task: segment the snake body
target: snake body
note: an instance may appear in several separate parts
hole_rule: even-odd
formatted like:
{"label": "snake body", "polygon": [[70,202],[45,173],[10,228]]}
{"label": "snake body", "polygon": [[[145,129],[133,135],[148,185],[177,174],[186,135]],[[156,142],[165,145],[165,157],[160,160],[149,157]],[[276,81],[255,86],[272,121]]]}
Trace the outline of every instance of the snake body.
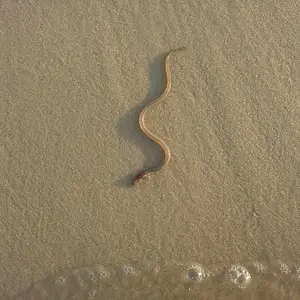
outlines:
{"label": "snake body", "polygon": [[146,106],[141,112],[139,116],[139,124],[140,128],[148,138],[149,138],[159,145],[163,149],[164,153],[164,160],[160,166],[143,171],[138,174],[132,183],[134,185],[142,179],[149,177],[150,174],[159,171],[169,163],[171,155],[170,150],[166,143],[160,138],[154,134],[146,127],[145,122],[145,116],[149,109],[152,108],[158,104],[166,97],[169,92],[171,88],[171,78],[170,67],[169,62],[171,54],[177,51],[181,51],[187,49],[184,47],[171,50],[167,55],[165,59],[165,64],[166,84],[164,92],[157,98]]}

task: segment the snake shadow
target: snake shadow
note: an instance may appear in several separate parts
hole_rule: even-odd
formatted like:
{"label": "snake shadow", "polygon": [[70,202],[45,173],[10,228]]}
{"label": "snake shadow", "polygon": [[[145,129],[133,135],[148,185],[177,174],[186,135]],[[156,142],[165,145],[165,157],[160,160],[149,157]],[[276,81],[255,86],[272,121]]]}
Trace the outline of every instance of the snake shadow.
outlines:
{"label": "snake shadow", "polygon": [[144,135],[139,126],[138,119],[140,113],[145,106],[161,95],[165,87],[166,79],[164,69],[165,56],[169,53],[165,52],[160,54],[150,61],[148,74],[149,80],[149,89],[144,99],[137,105],[131,109],[123,116],[119,120],[117,124],[117,131],[123,138],[140,148],[145,157],[144,165],[142,161],[140,170],[134,170],[126,175],[122,176],[116,183],[118,186],[127,187],[132,187],[132,181],[138,172],[146,168],[153,167],[159,164],[159,159],[163,153],[159,146]]}

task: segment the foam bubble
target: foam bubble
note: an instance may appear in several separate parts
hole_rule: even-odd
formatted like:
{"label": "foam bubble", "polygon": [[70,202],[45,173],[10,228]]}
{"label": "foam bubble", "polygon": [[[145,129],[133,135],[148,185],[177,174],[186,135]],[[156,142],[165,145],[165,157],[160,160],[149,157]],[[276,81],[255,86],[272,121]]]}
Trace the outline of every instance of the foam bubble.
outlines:
{"label": "foam bubble", "polygon": [[94,267],[95,274],[98,278],[102,280],[108,278],[110,276],[110,272],[103,266],[102,265],[98,265]]}
{"label": "foam bubble", "polygon": [[286,275],[291,273],[291,271],[290,267],[286,264],[281,262],[279,268],[279,269],[282,274],[286,274]]}
{"label": "foam bubble", "polygon": [[232,282],[238,286],[238,287],[243,288],[247,287],[250,284],[251,280],[251,276],[247,269],[240,265],[232,265],[230,269],[229,270],[229,275],[231,282]]}
{"label": "foam bubble", "polygon": [[268,268],[266,264],[263,262],[255,261],[253,264],[254,267],[257,272],[260,273],[266,272]]}
{"label": "foam bubble", "polygon": [[151,271],[156,274],[160,272],[161,268],[159,265],[156,265]]}
{"label": "foam bubble", "polygon": [[300,265],[299,264],[295,264],[294,267],[295,273],[295,277],[298,281],[300,278]]}
{"label": "foam bubble", "polygon": [[122,274],[126,276],[132,276],[137,275],[137,271],[132,267],[130,266],[124,266],[121,270]]}
{"label": "foam bubble", "polygon": [[274,260],[271,264],[271,272],[272,272],[274,276],[279,275],[287,275],[291,273],[291,267],[279,260],[275,261]]}
{"label": "foam bubble", "polygon": [[202,282],[207,276],[207,274],[201,265],[197,264],[192,264],[194,265],[189,266],[186,272],[186,278],[190,281],[198,282]]}
{"label": "foam bubble", "polygon": [[66,278],[63,276],[58,276],[55,280],[55,284],[59,285],[63,285],[66,281]]}

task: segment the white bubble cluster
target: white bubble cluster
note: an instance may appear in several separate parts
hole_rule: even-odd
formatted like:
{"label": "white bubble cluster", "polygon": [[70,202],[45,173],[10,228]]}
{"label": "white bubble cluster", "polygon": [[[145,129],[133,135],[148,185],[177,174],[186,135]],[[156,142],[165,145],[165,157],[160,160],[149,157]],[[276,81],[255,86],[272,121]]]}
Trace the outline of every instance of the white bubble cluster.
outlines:
{"label": "white bubble cluster", "polygon": [[[143,268],[127,265],[120,268],[107,267],[100,265],[85,267],[74,270],[67,271],[51,276],[33,284],[29,290],[16,296],[13,300],[49,300],[53,299],[58,300],[69,300],[118,299],[119,295],[124,295],[123,299],[149,299],[143,296],[147,295],[152,299],[164,299],[164,295],[168,294],[172,298],[187,298],[195,295],[194,299],[209,299],[213,298],[213,287],[226,286],[229,282],[242,290],[242,294],[256,289],[248,288],[250,285],[254,287],[261,281],[265,281],[264,286],[269,286],[276,289],[283,294],[282,283],[289,284],[287,289],[290,294],[293,289],[293,295],[300,299],[300,288],[299,284],[300,274],[300,265],[296,263],[292,264],[279,261],[274,261],[267,263],[257,261],[240,264],[233,264],[229,266],[216,266],[209,268],[195,262],[171,261],[160,265],[155,264],[151,267]],[[280,294],[284,299],[289,299],[286,295]],[[296,284],[291,280],[298,280]],[[295,290],[299,286],[299,291]]]}
{"label": "white bubble cluster", "polygon": [[287,264],[281,262],[279,268],[281,273],[283,274],[287,274],[291,273],[291,270]]}
{"label": "white bubble cluster", "polygon": [[262,273],[267,271],[268,267],[267,266],[264,262],[260,262],[256,261],[253,263],[254,269],[255,267],[256,272]]}
{"label": "white bubble cluster", "polygon": [[241,288],[245,288],[246,287],[250,284],[251,280],[251,276],[247,269],[244,267],[240,265],[232,265],[230,269],[229,270],[229,276],[231,281],[239,287]]}
{"label": "white bubble cluster", "polygon": [[121,270],[121,271],[124,276],[133,276],[137,274],[136,270],[132,267],[128,266],[124,266]]}
{"label": "white bubble cluster", "polygon": [[55,284],[59,285],[63,285],[65,283],[66,279],[64,276],[58,276],[55,280]]}
{"label": "white bubble cluster", "polygon": [[300,278],[300,265],[298,264],[296,264],[295,267],[295,276],[298,281]]}

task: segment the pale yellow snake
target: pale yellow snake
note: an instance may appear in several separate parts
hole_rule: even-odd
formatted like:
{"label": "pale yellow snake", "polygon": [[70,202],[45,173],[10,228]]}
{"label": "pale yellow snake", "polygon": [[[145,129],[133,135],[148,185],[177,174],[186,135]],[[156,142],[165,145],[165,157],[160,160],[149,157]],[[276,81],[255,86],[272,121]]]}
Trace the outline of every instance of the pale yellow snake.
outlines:
{"label": "pale yellow snake", "polygon": [[171,54],[177,51],[181,51],[187,49],[184,47],[171,50],[167,55],[165,59],[166,86],[164,92],[157,98],[145,107],[141,112],[139,116],[139,124],[141,129],[148,137],[159,145],[163,149],[164,153],[164,160],[162,164],[158,167],[153,168],[140,172],[135,178],[132,183],[134,185],[143,179],[148,178],[151,173],[156,172],[160,170],[169,163],[171,155],[169,148],[165,142],[154,134],[146,127],[144,119],[146,114],[148,110],[156,105],[162,101],[169,92],[171,88],[171,78],[169,61]]}

